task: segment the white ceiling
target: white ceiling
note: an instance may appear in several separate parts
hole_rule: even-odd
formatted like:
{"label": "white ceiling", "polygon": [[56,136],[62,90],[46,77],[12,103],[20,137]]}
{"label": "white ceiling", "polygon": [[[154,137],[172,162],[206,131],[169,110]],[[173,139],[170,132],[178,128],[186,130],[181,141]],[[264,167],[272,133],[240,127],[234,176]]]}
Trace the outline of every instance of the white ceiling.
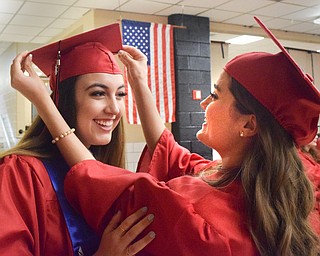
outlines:
{"label": "white ceiling", "polygon": [[[320,0],[226,0],[0,0],[0,54],[13,42],[36,43],[46,44],[51,38],[59,34],[92,8],[112,10],[126,12],[167,16],[175,13],[179,13],[209,17],[210,21],[222,23],[234,24],[246,26],[257,26],[252,17],[255,15],[259,16],[269,28],[291,32],[306,33],[320,37],[320,25],[313,24],[312,20],[320,16]],[[308,50],[316,50],[320,49],[320,45],[311,43],[303,45],[297,42],[287,42],[288,47],[305,48]],[[217,34],[212,36],[217,40],[221,40],[225,35]]]}

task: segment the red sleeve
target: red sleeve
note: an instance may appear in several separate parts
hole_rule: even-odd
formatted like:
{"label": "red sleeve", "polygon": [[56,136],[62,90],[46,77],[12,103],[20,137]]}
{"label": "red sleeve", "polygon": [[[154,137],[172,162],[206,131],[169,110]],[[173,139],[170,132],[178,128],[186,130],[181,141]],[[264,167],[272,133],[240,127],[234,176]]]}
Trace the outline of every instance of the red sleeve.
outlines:
{"label": "red sleeve", "polygon": [[36,248],[37,241],[39,241],[39,229],[36,209],[44,209],[44,202],[43,198],[38,198],[36,205],[35,190],[43,189],[33,171],[33,167],[29,165],[29,163],[16,156],[11,156],[3,159],[0,168],[0,203],[1,207],[0,214],[0,224],[1,228],[0,237],[0,242],[1,254],[6,255],[40,255],[40,247]]}
{"label": "red sleeve", "polygon": [[[170,184],[159,182],[153,177],[146,173],[134,173],[110,166],[92,160],[88,160],[75,165],[67,175],[65,181],[65,193],[68,200],[78,209],[79,209],[89,224],[95,229],[102,232],[106,222],[108,222],[113,212],[119,210],[126,216],[132,212],[144,206],[148,206],[149,212],[155,213],[155,219],[152,224],[151,228],[156,231],[156,240],[147,246],[144,251],[144,255],[160,255],[208,255],[208,252],[213,255],[231,255],[231,243],[229,238],[222,234],[212,225],[207,222],[196,210],[191,202],[177,191],[173,190]],[[232,254],[235,255],[255,255],[251,242],[249,242],[250,246],[245,248],[240,249],[243,254]],[[194,185],[202,187],[206,186],[207,190],[212,192],[212,188],[202,181],[185,175],[182,179],[192,179],[199,183]],[[149,227],[145,232],[151,231]],[[169,181],[173,183],[176,179]]]}
{"label": "red sleeve", "polygon": [[174,139],[173,135],[169,130],[165,129],[161,137],[160,138],[152,156],[150,154],[147,147],[145,147],[140,158],[137,169],[137,172],[145,172],[149,173],[153,176],[162,181],[167,181],[173,178],[187,174],[194,174],[199,172],[205,167],[209,164],[212,164],[212,161],[210,161],[197,154],[191,152],[187,149],[178,144]]}
{"label": "red sleeve", "polygon": [[1,229],[0,236],[0,247],[1,255],[31,255],[35,256],[48,255],[70,255],[72,248],[63,217],[60,212],[60,208],[49,178],[42,164],[38,159],[31,157],[13,155],[0,159],[0,203],[1,207],[0,214],[0,225]]}

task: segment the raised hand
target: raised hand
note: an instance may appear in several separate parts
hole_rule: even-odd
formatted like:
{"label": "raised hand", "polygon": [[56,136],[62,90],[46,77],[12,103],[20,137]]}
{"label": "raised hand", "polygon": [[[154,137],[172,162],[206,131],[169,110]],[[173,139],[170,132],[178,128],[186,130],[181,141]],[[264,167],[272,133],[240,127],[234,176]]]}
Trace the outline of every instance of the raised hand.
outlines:
{"label": "raised hand", "polygon": [[[40,77],[36,73],[32,66],[32,56],[26,51],[16,56],[12,63],[10,71],[11,77],[11,86],[20,92],[33,103],[36,105],[41,100],[46,96],[50,99],[48,91]],[[27,73],[29,74],[25,74],[25,70]]]}
{"label": "raised hand", "polygon": [[127,70],[128,78],[130,84],[133,89],[137,86],[141,86],[142,85],[147,86],[147,71],[148,73],[147,64],[147,57],[140,51],[136,48],[131,46],[123,46],[124,50],[120,50],[118,54],[118,56],[122,63],[126,66]]}
{"label": "raised hand", "polygon": [[147,57],[140,51],[136,48],[131,46],[123,46],[123,50],[120,50],[118,54],[119,58],[127,68],[128,78],[131,87],[134,94],[139,115],[148,149],[152,153],[155,148],[160,137],[162,133],[165,128],[164,124],[160,116],[152,95],[150,90],[148,86],[148,78]]}

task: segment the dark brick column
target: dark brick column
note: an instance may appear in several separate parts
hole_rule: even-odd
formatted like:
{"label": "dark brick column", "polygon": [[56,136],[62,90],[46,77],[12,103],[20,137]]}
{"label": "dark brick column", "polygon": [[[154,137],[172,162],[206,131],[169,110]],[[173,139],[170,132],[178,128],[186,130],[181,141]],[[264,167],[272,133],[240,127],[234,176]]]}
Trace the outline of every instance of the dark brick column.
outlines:
{"label": "dark brick column", "polygon": [[204,119],[204,112],[200,106],[200,100],[193,100],[192,95],[193,90],[197,90],[201,91],[202,99],[210,93],[211,76],[210,75],[210,36],[209,19],[205,17],[177,14],[173,14],[168,17],[168,23],[174,25],[185,26],[187,29],[178,28],[174,29],[175,64],[176,84],[176,122],[172,124],[172,131],[178,143],[186,147],[191,151],[199,154],[209,159],[212,159],[212,150],[204,145],[196,139],[196,132],[200,129]]}

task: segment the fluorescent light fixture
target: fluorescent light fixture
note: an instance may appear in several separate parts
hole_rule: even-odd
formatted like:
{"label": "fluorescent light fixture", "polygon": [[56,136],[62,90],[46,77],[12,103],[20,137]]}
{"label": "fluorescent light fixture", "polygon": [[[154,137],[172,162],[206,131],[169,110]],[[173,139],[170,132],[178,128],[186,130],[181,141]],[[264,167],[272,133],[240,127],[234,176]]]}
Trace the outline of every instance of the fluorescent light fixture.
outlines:
{"label": "fluorescent light fixture", "polygon": [[258,41],[264,39],[264,37],[256,36],[246,35],[242,35],[240,36],[226,40],[226,43],[241,45],[247,44]]}
{"label": "fluorescent light fixture", "polygon": [[318,18],[314,20],[313,19],[313,23],[318,24],[320,25],[320,18]]}
{"label": "fluorescent light fixture", "polygon": [[320,53],[320,49],[318,50],[315,51]]}

